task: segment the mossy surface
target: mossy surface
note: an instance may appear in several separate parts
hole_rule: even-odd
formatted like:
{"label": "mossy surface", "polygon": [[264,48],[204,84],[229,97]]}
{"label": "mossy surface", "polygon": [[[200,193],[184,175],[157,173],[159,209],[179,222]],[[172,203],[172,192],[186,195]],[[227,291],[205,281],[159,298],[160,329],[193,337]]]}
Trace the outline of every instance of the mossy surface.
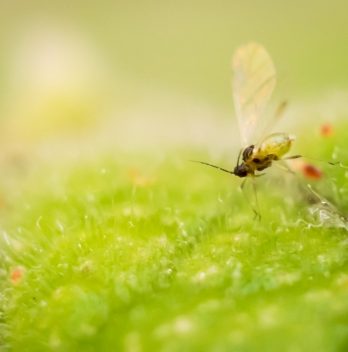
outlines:
{"label": "mossy surface", "polygon": [[[1,293],[0,298],[0,345],[3,350],[26,351],[108,351],[112,350],[139,351],[280,351],[345,351],[348,347],[348,236],[346,222],[342,215],[348,212],[346,168],[322,165],[325,174],[319,182],[309,182],[302,177],[276,171],[258,180],[258,194],[262,216],[261,221],[253,220],[251,188],[246,188],[247,197],[239,190],[239,179],[186,161],[198,153],[186,151],[160,155],[105,155],[91,161],[65,165],[39,165],[26,176],[17,176],[11,187],[3,188],[2,222],[0,256]],[[318,136],[306,141],[306,153],[329,160],[335,146],[344,145],[347,136],[343,128],[332,139],[324,139]],[[342,147],[336,156],[345,159]],[[309,190],[307,183],[312,184],[315,194]],[[330,201],[332,205],[326,206],[323,202]],[[299,141],[298,149],[304,148]]]}

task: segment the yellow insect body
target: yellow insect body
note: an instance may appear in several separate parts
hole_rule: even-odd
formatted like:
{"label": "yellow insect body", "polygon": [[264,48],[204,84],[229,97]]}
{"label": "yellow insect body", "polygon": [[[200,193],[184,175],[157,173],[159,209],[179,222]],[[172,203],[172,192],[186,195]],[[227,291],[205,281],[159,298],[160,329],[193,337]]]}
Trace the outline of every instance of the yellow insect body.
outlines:
{"label": "yellow insect body", "polygon": [[263,140],[259,147],[255,148],[253,152],[253,157],[263,158],[269,155],[275,155],[279,159],[289,151],[293,142],[295,138],[285,133],[273,133],[267,137]]}
{"label": "yellow insect body", "polygon": [[288,152],[294,139],[295,138],[283,133],[274,133],[265,138],[258,146],[251,145],[243,150],[242,154],[243,162],[239,165],[237,165],[234,171],[234,174],[241,177],[250,176],[254,176],[256,171],[262,171],[267,168],[271,166],[273,161],[280,160],[282,156]]}

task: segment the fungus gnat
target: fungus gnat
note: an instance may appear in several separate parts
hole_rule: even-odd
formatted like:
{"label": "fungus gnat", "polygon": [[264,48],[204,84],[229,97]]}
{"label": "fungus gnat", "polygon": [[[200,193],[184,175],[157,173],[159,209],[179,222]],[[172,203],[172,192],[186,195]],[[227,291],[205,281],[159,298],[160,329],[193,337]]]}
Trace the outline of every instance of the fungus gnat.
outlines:
{"label": "fungus gnat", "polygon": [[[250,43],[237,49],[233,57],[232,62],[233,77],[232,82],[234,104],[239,126],[242,147],[239,153],[236,165],[233,170],[228,170],[206,162],[200,161],[195,161],[202,164],[210,166],[242,178],[245,178],[241,186],[243,188],[246,178],[253,179],[264,174],[263,171],[271,166],[275,162],[279,163],[285,160],[300,158],[300,155],[285,156],[289,151],[295,138],[286,133],[272,133],[265,137],[264,136],[255,141],[255,135],[263,131],[269,129],[263,114],[271,96],[276,83],[276,71],[272,60],[265,48],[256,43]],[[274,118],[277,119],[281,116],[286,106],[286,103],[282,103],[275,112]],[[258,210],[253,209],[256,215],[259,216]],[[284,163],[281,167],[285,167],[290,171],[288,167]]]}

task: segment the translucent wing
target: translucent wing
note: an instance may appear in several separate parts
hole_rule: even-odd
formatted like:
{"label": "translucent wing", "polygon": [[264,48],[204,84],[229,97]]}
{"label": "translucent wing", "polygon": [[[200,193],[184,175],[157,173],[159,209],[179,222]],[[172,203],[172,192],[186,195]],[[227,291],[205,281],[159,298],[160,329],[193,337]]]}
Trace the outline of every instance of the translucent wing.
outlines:
{"label": "translucent wing", "polygon": [[247,146],[256,142],[250,138],[255,137],[255,133],[260,126],[260,118],[270,98],[276,83],[276,72],[272,60],[266,50],[260,45],[256,43],[250,43],[239,48],[234,54],[232,63],[233,73],[233,95],[236,113],[239,124],[242,146]]}

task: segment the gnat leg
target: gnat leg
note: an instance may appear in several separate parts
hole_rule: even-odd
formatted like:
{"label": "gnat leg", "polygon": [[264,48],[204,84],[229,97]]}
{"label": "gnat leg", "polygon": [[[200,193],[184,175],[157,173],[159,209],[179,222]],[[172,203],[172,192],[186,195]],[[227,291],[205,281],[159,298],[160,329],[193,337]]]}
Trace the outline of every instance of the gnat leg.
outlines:
{"label": "gnat leg", "polygon": [[288,160],[300,158],[304,158],[306,159],[315,161],[320,162],[327,163],[330,165],[335,166],[339,166],[339,167],[347,169],[347,166],[345,166],[339,161],[327,161],[315,158],[305,156],[301,155],[295,155],[287,157],[281,159],[284,160]]}
{"label": "gnat leg", "polygon": [[240,188],[244,193],[244,189],[247,179],[247,178],[244,178],[244,179],[241,184],[240,187]]}
{"label": "gnat leg", "polygon": [[292,155],[294,156],[290,156],[282,158],[281,160],[290,160],[300,158],[304,156],[301,155]]}
{"label": "gnat leg", "polygon": [[260,209],[258,200],[256,184],[256,181],[253,177],[252,182],[254,196],[256,208],[257,209],[253,208],[253,209],[255,216],[255,220],[256,220],[260,221],[261,219]]}
{"label": "gnat leg", "polygon": [[261,219],[261,215],[260,213],[258,200],[256,186],[254,177],[252,180],[253,194],[254,196],[255,206],[247,194],[245,186],[248,178],[245,178],[241,184],[240,187],[246,199],[246,200],[251,207],[252,210],[254,214],[254,219],[260,221]]}

